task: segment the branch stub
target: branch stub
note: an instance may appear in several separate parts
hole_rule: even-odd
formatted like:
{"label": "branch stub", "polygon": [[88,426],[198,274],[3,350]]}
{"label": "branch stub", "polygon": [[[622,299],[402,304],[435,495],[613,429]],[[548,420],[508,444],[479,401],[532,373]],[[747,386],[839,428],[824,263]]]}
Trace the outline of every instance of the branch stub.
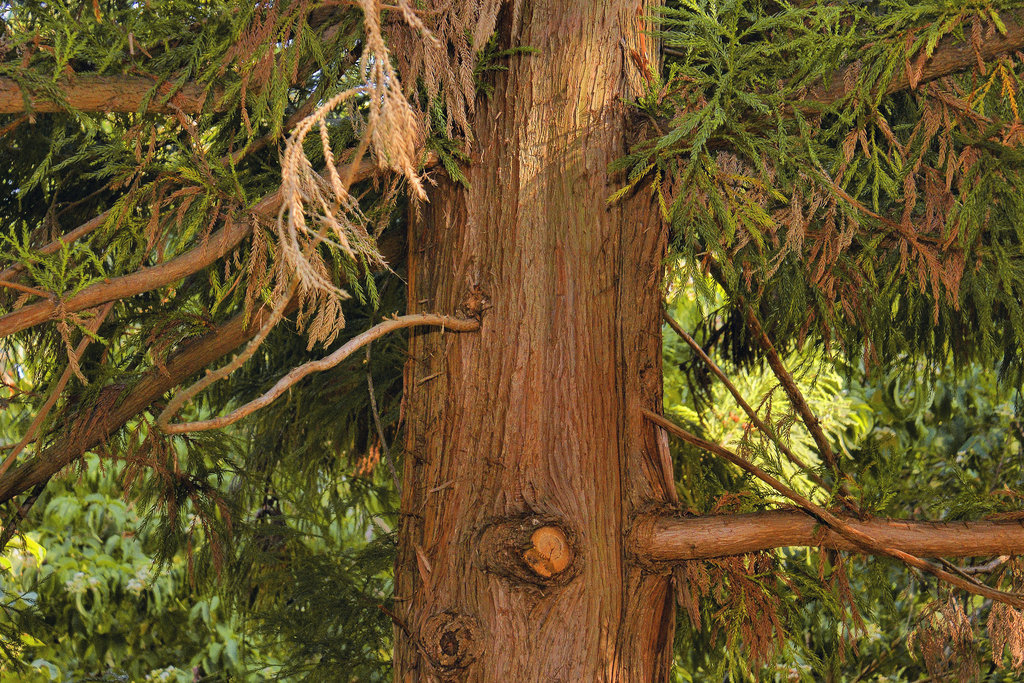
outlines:
{"label": "branch stub", "polygon": [[581,567],[579,547],[574,533],[558,519],[548,516],[526,514],[520,516],[495,520],[485,528],[481,534],[477,548],[477,563],[484,571],[501,576],[518,585],[546,587],[568,584],[579,572]]}

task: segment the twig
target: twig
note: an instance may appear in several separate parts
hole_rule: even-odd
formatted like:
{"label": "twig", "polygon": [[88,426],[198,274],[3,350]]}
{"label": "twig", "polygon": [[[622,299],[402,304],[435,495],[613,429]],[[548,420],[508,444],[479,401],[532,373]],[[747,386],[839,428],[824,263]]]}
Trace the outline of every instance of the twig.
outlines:
{"label": "twig", "polygon": [[390,471],[396,490],[400,499],[402,494],[402,489],[393,457],[383,432],[376,400],[374,386],[370,364],[372,344],[368,343],[366,346],[367,382],[372,415],[380,443],[384,453],[386,463]]}
{"label": "twig", "polygon": [[255,352],[276,325],[283,317],[297,287],[297,281],[293,278],[284,294],[280,296],[256,335],[250,339],[245,348],[225,365],[214,372],[208,369],[206,375],[173,396],[156,420],[157,427],[168,433],[177,433],[185,430],[177,430],[167,423],[181,408],[189,400],[214,383],[228,376],[245,363]]}
{"label": "twig", "polygon": [[165,393],[240,346],[256,333],[270,312],[261,308],[250,316],[240,313],[202,337],[185,341],[161,366],[150,369],[130,386],[116,383],[103,388],[91,407],[82,407],[76,411],[72,405],[62,418],[60,430],[45,448],[29,461],[11,468],[0,480],[0,503],[5,502],[46,480],[104,440],[130,420],[147,410]]}
{"label": "twig", "polygon": [[994,571],[1010,560],[1010,555],[1000,555],[989,562],[985,564],[958,568],[958,572],[969,575],[989,573]]}
{"label": "twig", "polygon": [[18,525],[23,521],[45,488],[49,480],[49,476],[45,481],[37,485],[26,500],[22,503],[12,517],[0,532],[0,555],[4,552],[6,546],[17,532]]}
{"label": "twig", "polygon": [[841,474],[838,461],[820,426],[820,422],[814,414],[793,378],[786,368],[772,342],[765,332],[751,306],[741,296],[740,301],[750,329],[767,356],[768,363],[815,442],[824,459],[833,470],[840,490],[845,496],[849,496],[840,480]]}
{"label": "twig", "polygon": [[[720,380],[748,416],[755,427],[765,434],[780,451],[795,465],[805,472],[810,479],[830,493],[832,488],[806,463],[782,442],[771,426],[763,422],[751,406],[746,401],[732,382],[694,339],[679,324],[667,311],[663,311],[663,317],[672,328],[691,348]],[[842,497],[842,501],[853,513],[860,515],[859,509],[855,502],[846,497]]]}
{"label": "twig", "polygon": [[[36,438],[37,432],[47,417],[69,381],[75,367],[92,339],[90,334],[85,334],[74,351],[75,359],[69,358],[68,365],[44,404],[31,423],[21,441],[16,444],[0,465],[0,478],[5,474],[25,447]],[[92,321],[87,326],[88,332],[94,335],[109,313],[114,304],[110,302],[104,306]],[[3,544],[0,544],[1,552]]]}
{"label": "twig", "polygon": [[760,468],[724,447],[707,441],[687,431],[663,417],[646,409],[641,412],[650,420],[675,436],[697,447],[719,456],[765,482],[779,493],[792,501],[838,533],[859,546],[900,560],[912,567],[930,573],[956,587],[1019,608],[1024,608],[1024,595],[997,590],[974,580],[956,575],[920,558],[900,550],[882,545],[870,536],[850,526],[834,514],[814,503]]}
{"label": "twig", "polygon": [[[462,319],[436,314],[411,314],[383,321],[357,336],[323,359],[308,362],[291,370],[264,394],[227,415],[203,421],[170,424],[169,421],[186,400],[200,391],[205,385],[192,391],[199,383],[175,396],[158,418],[156,425],[166,433],[181,433],[214,429],[229,425],[271,403],[288,389],[309,374],[330,369],[363,346],[397,329],[423,325],[435,325],[451,331],[471,331],[479,329],[480,323],[474,319]],[[210,373],[207,377],[222,374],[229,365],[216,372]],[[262,340],[258,336],[250,342],[250,346]]]}
{"label": "twig", "polygon": [[33,287],[10,281],[4,279],[0,279],[0,287],[4,287],[45,298],[51,295],[47,292]]}

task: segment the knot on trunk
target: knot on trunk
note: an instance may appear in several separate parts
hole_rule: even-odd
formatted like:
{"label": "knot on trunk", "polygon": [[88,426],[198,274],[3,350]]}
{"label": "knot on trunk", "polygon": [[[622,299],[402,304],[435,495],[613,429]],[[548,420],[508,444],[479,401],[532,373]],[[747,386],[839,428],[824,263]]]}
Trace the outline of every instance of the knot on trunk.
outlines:
{"label": "knot on trunk", "polygon": [[484,529],[480,536],[477,548],[477,562],[483,571],[501,576],[517,584],[545,587],[568,584],[578,573],[582,565],[576,535],[558,519],[549,516],[526,514],[520,516],[495,520]]}
{"label": "knot on trunk", "polygon": [[434,615],[424,624],[421,633],[421,641],[432,662],[443,677],[456,675],[479,657],[481,647],[480,630],[476,620],[468,616],[449,611]]}

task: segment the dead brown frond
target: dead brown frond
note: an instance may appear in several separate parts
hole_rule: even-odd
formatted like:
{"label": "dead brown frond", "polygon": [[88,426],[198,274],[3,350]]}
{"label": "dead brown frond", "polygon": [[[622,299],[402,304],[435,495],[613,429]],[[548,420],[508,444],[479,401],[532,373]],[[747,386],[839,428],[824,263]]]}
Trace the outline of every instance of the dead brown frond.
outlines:
{"label": "dead brown frond", "polygon": [[[1024,609],[1017,609],[1001,603],[995,603],[990,611],[987,626],[992,648],[993,662],[1000,667],[1005,665],[1005,656],[1009,655],[1009,665],[1016,672],[1024,671]],[[1024,585],[1024,563],[1019,558],[1008,563],[1012,583],[1016,586]]]}
{"label": "dead brown frond", "polygon": [[[356,100],[365,101],[368,113],[365,124],[361,126],[362,142],[349,161],[358,166],[365,151],[370,148],[378,167],[393,170],[405,178],[412,193],[418,200],[426,197],[418,173],[418,151],[423,135],[422,125],[403,93],[398,76],[391,65],[391,56],[382,36],[378,11],[373,0],[359,0],[363,10],[366,42],[360,65],[361,84],[337,94],[298,124],[288,139],[282,158],[282,204],[277,223],[277,237],[287,279],[295,278],[304,305],[299,324],[307,324],[310,345],[320,342],[329,343],[345,325],[340,302],[349,295],[338,286],[318,247],[330,245],[352,262],[364,266],[385,264],[367,227],[368,221],[361,211],[357,200],[350,192],[351,179],[339,172],[337,155],[332,148],[327,121],[335,110]],[[316,129],[324,156],[325,174],[316,173],[303,148],[306,139]],[[280,281],[276,289],[284,290]]]}
{"label": "dead brown frond", "polygon": [[980,674],[978,651],[971,622],[960,600],[952,596],[944,602],[937,601],[929,604],[914,630],[908,635],[908,647],[913,653],[915,645],[922,657],[929,675],[939,680],[945,680],[950,677],[955,680],[965,681],[976,680]]}
{"label": "dead brown frond", "polygon": [[485,47],[495,29],[499,11],[503,3],[499,0],[431,0],[416,4],[422,9],[414,10],[408,0],[401,0],[402,18],[388,23],[389,43],[395,46],[399,69],[408,87],[412,89],[420,78],[431,103],[440,99],[444,105],[446,120],[446,133],[451,137],[457,131],[469,138],[472,134],[468,116],[473,112],[476,93],[474,70],[478,53]]}

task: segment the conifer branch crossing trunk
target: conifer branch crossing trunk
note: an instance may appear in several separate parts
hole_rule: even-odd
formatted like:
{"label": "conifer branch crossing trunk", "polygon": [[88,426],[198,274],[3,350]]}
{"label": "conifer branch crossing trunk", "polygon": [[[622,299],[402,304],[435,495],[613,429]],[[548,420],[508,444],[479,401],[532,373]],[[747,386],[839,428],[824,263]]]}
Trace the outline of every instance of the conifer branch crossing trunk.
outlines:
{"label": "conifer branch crossing trunk", "polygon": [[410,223],[409,311],[482,313],[481,332],[462,336],[427,330],[412,334],[405,380],[407,445],[399,554],[396,570],[396,681],[655,681],[668,677],[675,612],[668,577],[630,559],[624,540],[634,515],[675,500],[666,444],[640,410],[661,408],[660,274],[667,235],[647,196],[609,207],[605,201],[617,185],[607,166],[627,150],[625,101],[639,92],[643,76],[636,65],[656,54],[642,22],[651,9],[642,2],[567,3],[537,0],[507,11],[498,28],[502,46],[529,46],[538,52],[513,58],[488,101],[479,100],[474,122],[475,144],[468,189],[443,179]]}

